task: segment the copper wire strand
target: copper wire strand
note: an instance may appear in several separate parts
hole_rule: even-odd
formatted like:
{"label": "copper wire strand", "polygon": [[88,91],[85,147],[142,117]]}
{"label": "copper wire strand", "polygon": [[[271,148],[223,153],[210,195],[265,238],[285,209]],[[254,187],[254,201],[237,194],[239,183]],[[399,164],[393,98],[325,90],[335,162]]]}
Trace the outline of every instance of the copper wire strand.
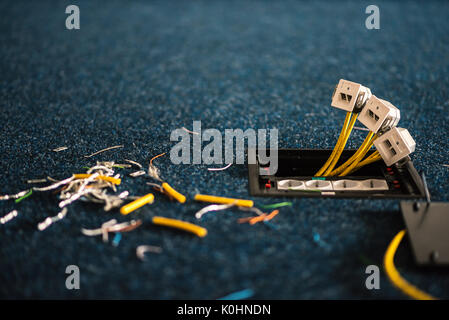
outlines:
{"label": "copper wire strand", "polygon": [[191,134],[199,135],[198,134],[200,133],[192,131],[187,129],[187,128],[184,127],[180,128],[187,132]]}
{"label": "copper wire strand", "polygon": [[88,158],[89,158],[106,151],[119,148],[123,148],[125,146],[123,145],[117,145],[115,146],[109,147],[98,151],[86,156],[86,155],[83,157]]}

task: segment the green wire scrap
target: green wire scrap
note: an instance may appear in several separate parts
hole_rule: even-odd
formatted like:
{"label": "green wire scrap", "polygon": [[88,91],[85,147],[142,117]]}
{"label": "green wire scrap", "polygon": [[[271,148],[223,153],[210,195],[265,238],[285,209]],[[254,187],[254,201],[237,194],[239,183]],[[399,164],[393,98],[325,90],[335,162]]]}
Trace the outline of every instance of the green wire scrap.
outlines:
{"label": "green wire scrap", "polygon": [[292,202],[280,202],[282,203],[278,203],[267,205],[263,205],[262,208],[267,209],[274,209],[286,206],[292,206]]}
{"label": "green wire scrap", "polygon": [[33,189],[30,189],[28,193],[21,197],[15,200],[15,203],[18,203],[27,198],[30,196],[31,196],[31,195],[33,191]]}

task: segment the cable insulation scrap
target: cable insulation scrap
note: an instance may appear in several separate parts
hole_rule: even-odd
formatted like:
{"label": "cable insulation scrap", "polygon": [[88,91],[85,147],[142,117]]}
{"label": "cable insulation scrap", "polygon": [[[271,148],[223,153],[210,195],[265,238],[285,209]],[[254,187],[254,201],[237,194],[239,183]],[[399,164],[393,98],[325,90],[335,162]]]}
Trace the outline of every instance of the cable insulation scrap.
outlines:
{"label": "cable insulation scrap", "polygon": [[394,257],[398,247],[401,241],[406,233],[406,230],[402,230],[395,236],[389,245],[384,256],[384,268],[387,275],[392,283],[401,291],[408,296],[414,299],[421,300],[436,300],[436,298],[423,291],[411,284],[403,278],[397,270],[394,263]]}
{"label": "cable insulation scrap", "polygon": [[195,234],[200,237],[205,237],[207,234],[207,229],[203,228],[194,224],[179,220],[166,218],[164,217],[155,216],[152,220],[153,224],[170,227],[180,229]]}
{"label": "cable insulation scrap", "polygon": [[150,204],[154,202],[154,195],[150,193],[129,203],[125,205],[120,208],[120,213],[124,215],[126,215],[130,213],[147,204]]}
{"label": "cable insulation scrap", "polygon": [[86,156],[83,157],[88,158],[89,158],[106,151],[119,148],[123,148],[125,146],[123,145],[116,145],[118,146],[114,146],[103,149]]}
{"label": "cable insulation scrap", "polygon": [[233,163],[230,163],[224,167],[220,168],[208,168],[209,171],[220,171],[228,169],[232,164]]}
{"label": "cable insulation scrap", "polygon": [[234,204],[238,206],[247,207],[253,207],[255,203],[251,200],[236,199],[214,196],[210,195],[196,194],[193,200],[200,201],[213,203],[226,204]]}

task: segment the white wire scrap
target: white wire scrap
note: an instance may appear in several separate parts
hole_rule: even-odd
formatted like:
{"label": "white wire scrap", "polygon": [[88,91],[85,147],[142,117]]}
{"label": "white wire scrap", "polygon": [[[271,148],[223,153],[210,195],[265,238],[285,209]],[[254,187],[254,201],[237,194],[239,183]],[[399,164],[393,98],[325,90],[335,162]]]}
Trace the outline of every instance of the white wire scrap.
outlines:
{"label": "white wire scrap", "polygon": [[128,162],[135,165],[141,169],[144,167],[139,163],[135,161],[126,159],[124,161]]}
{"label": "white wire scrap", "polygon": [[42,188],[35,187],[34,186],[33,191],[47,191],[51,190],[56,189],[61,186],[70,183],[75,178],[73,174],[72,176],[64,180],[58,182],[54,184],[50,185],[46,187],[40,187]]}
{"label": "white wire scrap", "polygon": [[89,236],[95,236],[102,235],[102,238],[104,242],[108,242],[108,236],[109,232],[120,232],[124,230],[122,229],[132,226],[137,226],[141,224],[141,220],[133,220],[126,222],[121,223],[117,223],[117,219],[112,219],[108,221],[107,221],[100,226],[102,227],[95,229],[88,229],[82,228],[81,231],[84,235]]}
{"label": "white wire scrap", "polygon": [[143,170],[141,170],[128,174],[132,177],[136,177],[141,176],[146,174],[147,173]]}
{"label": "white wire scrap", "polygon": [[51,225],[56,222],[62,220],[66,215],[68,210],[66,209],[68,208],[64,208],[55,216],[51,217],[47,217],[45,220],[38,224],[38,230],[42,231],[46,229]]}
{"label": "white wire scrap", "polygon": [[18,211],[17,210],[13,210],[1,218],[0,219],[0,223],[3,224],[4,224],[10,221],[16,217],[17,217],[18,213]]}
{"label": "white wire scrap", "polygon": [[0,200],[19,199],[18,198],[22,197],[27,194],[30,190],[25,190],[16,194],[10,195],[4,195],[0,196]]}
{"label": "white wire scrap", "polygon": [[154,253],[158,253],[158,254],[162,252],[162,248],[157,246],[145,245],[141,245],[136,248],[136,255],[139,259],[144,260],[145,260],[145,253],[148,252]]}
{"label": "white wire scrap", "polygon": [[209,171],[220,171],[228,169],[232,164],[233,163],[230,163],[224,167],[220,168],[208,168]]}
{"label": "white wire scrap", "polygon": [[153,178],[159,181],[163,181],[162,180],[159,175],[160,173],[159,169],[158,168],[151,164],[150,163],[148,170],[148,175]]}
{"label": "white wire scrap", "polygon": [[54,152],[58,152],[63,151],[68,149],[68,147],[66,146],[61,146],[63,147],[59,147],[52,150]]}
{"label": "white wire scrap", "polygon": [[44,183],[48,180],[44,178],[45,179],[33,179],[27,180],[28,185],[29,184],[40,183]]}
{"label": "white wire scrap", "polygon": [[234,206],[236,205],[234,204],[225,204],[221,205],[214,204],[210,205],[209,205],[203,208],[194,214],[197,219],[199,219],[205,214],[211,212],[225,210]]}

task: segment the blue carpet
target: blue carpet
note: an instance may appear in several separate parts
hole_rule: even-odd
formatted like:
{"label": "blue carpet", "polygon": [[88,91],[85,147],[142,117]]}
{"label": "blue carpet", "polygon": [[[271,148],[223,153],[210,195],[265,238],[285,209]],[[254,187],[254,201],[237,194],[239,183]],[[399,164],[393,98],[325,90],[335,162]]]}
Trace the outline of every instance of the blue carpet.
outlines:
{"label": "blue carpet", "polygon": [[[368,2],[225,1],[161,2],[133,1],[12,1],[0,2],[0,194],[14,193],[29,187],[25,180],[44,177],[65,178],[98,160],[132,159],[145,164],[153,155],[171,150],[170,131],[184,126],[191,129],[193,120],[201,120],[204,128],[279,129],[279,147],[332,148],[345,114],[329,106],[333,89],[341,77],[369,86],[375,95],[390,101],[401,110],[400,126],[408,128],[418,146],[412,158],[417,169],[426,174],[433,200],[448,201],[449,147],[449,3],[428,1],[377,2],[381,12],[381,30],[366,30],[364,12]],[[5,298],[71,298],[216,299],[236,291],[250,288],[258,299],[341,299],[404,298],[381,272],[381,290],[366,290],[366,263],[381,265],[384,251],[395,234],[404,227],[397,201],[295,199],[272,222],[280,228],[274,231],[262,224],[253,226],[235,223],[242,213],[232,210],[211,215],[199,223],[210,231],[205,239],[150,225],[152,215],[160,215],[195,222],[194,213],[205,205],[191,201],[196,192],[248,198],[246,166],[235,165],[222,172],[209,172],[206,165],[173,165],[167,156],[155,160],[165,179],[190,198],[184,206],[157,194],[155,202],[132,215],[144,221],[143,227],[124,235],[118,247],[103,243],[100,237],[85,237],[80,227],[95,228],[108,219],[129,220],[116,212],[107,213],[95,204],[77,203],[70,207],[66,219],[39,233],[37,223],[58,212],[56,195],[38,192],[20,203],[1,201],[1,216],[16,208],[20,216],[0,228],[0,297]],[[408,241],[402,243],[395,262],[405,279],[438,297],[449,298],[448,270],[424,270],[415,266]],[[65,6],[77,3],[81,11],[81,30],[65,30]],[[150,191],[145,179],[125,177],[119,189],[142,195]],[[78,264],[81,274],[81,290],[65,289],[66,265]],[[160,245],[164,251],[142,262],[136,258],[135,249],[140,244]],[[122,143],[125,147],[87,159],[83,156],[103,148]],[[348,147],[358,147],[366,133],[356,130]],[[258,206],[287,199],[254,198]],[[57,153],[50,150],[65,145],[70,149]]]}

